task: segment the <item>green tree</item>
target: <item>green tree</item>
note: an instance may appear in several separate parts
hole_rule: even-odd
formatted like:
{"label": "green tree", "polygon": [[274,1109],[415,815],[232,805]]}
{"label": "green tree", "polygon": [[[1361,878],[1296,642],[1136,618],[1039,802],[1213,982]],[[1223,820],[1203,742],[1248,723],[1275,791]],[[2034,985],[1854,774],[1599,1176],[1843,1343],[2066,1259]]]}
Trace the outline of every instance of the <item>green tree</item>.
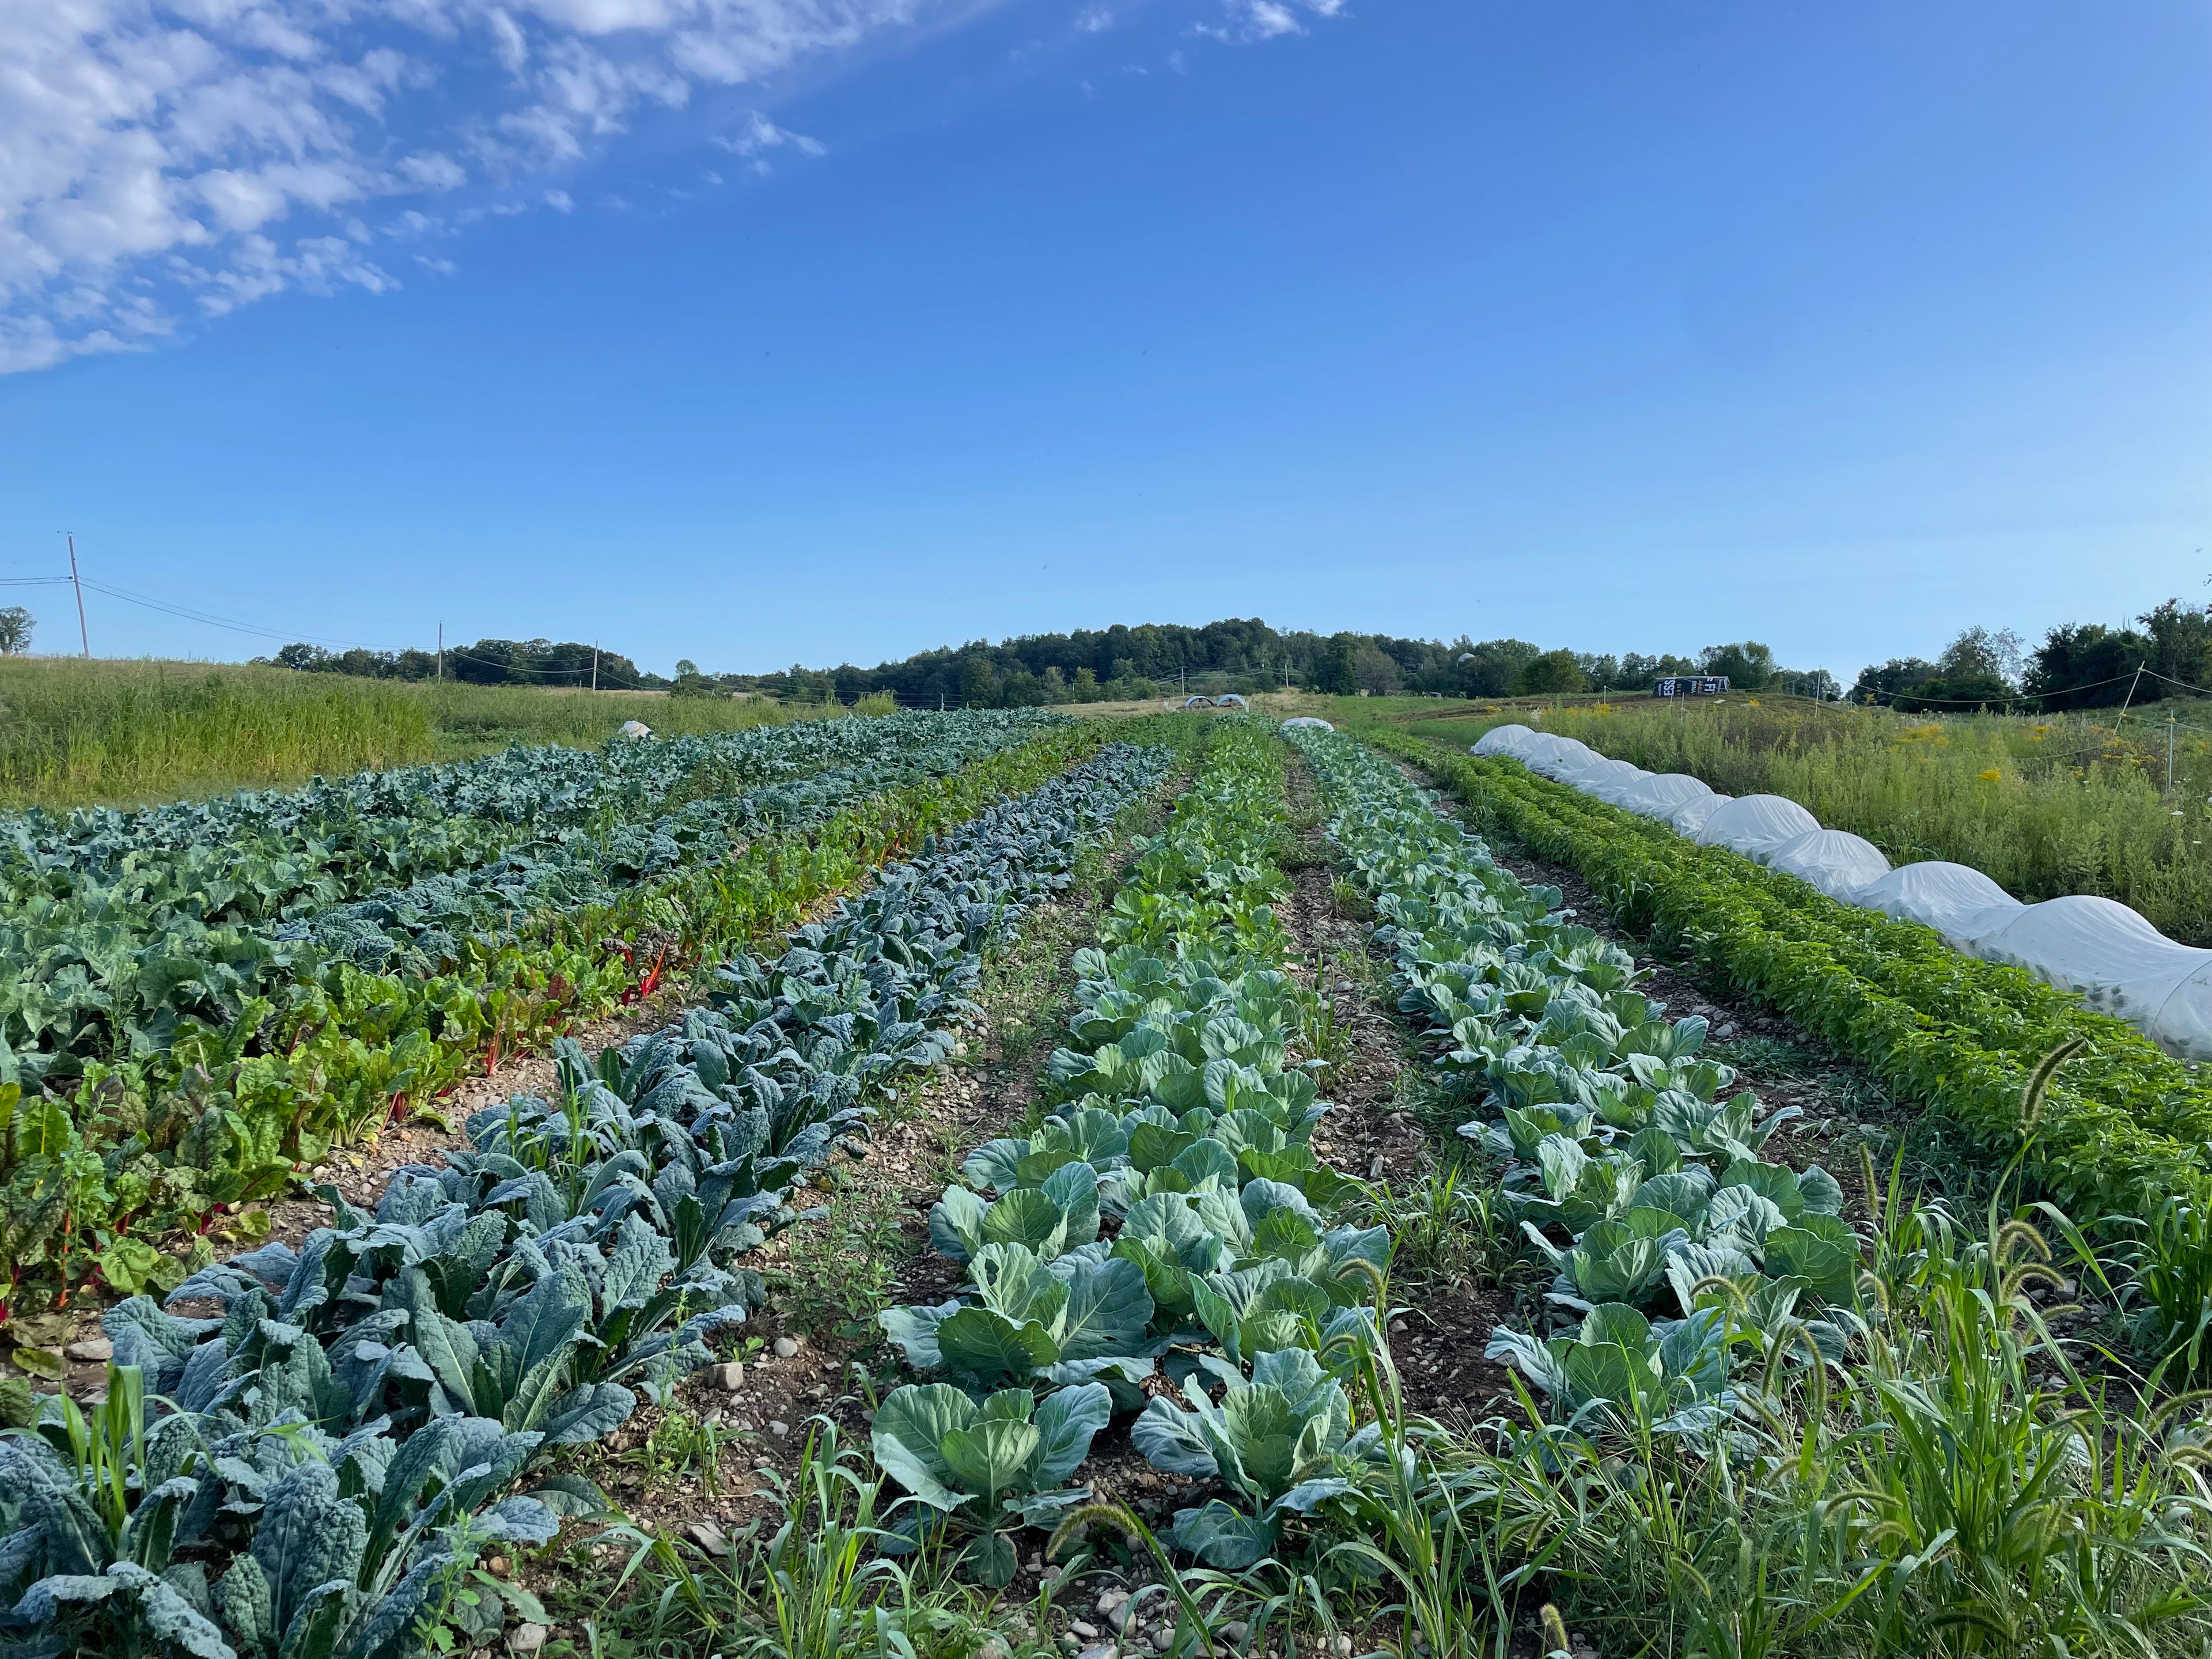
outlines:
{"label": "green tree", "polygon": [[959,706],[969,708],[995,707],[998,687],[989,659],[980,652],[969,654],[962,665],[959,688]]}
{"label": "green tree", "polygon": [[2113,630],[2100,623],[2062,624],[2050,629],[2031,661],[2022,685],[2024,692],[2040,700],[2046,708],[2096,708],[2157,700],[2163,693],[2163,683],[2136,673],[2151,661],[2154,641],[2133,629]]}
{"label": "green tree", "polygon": [[1747,641],[1705,647],[1700,654],[1700,672],[1705,674],[1728,677],[1732,689],[1750,691],[1764,690],[1778,672],[1771,648],[1763,643]]}
{"label": "green tree", "polygon": [[1522,670],[1542,653],[1538,647],[1528,641],[1505,638],[1472,645],[1460,653],[1455,665],[1461,678],[1461,689],[1470,696],[1496,696],[1509,694],[1516,684]]}
{"label": "green tree", "polygon": [[2193,687],[2212,686],[2212,613],[2183,605],[2179,599],[2170,599],[2137,618],[2147,629],[2151,642],[2148,665],[2152,672]]}
{"label": "green tree", "polygon": [[1516,689],[1520,693],[1534,695],[1582,691],[1586,689],[1587,683],[1574,652],[1563,648],[1543,653],[1523,665],[1516,680]]}
{"label": "green tree", "polygon": [[1388,695],[1400,690],[1402,684],[1401,670],[1395,659],[1371,643],[1359,647],[1354,659],[1353,675],[1357,690],[1373,695]]}
{"label": "green tree", "polygon": [[21,606],[0,607],[0,654],[18,654],[27,651],[33,631],[34,619],[27,608]]}
{"label": "green tree", "polygon": [[1361,640],[1353,634],[1346,632],[1333,635],[1316,660],[1311,677],[1312,690],[1326,695],[1352,696],[1358,690],[1358,662]]}

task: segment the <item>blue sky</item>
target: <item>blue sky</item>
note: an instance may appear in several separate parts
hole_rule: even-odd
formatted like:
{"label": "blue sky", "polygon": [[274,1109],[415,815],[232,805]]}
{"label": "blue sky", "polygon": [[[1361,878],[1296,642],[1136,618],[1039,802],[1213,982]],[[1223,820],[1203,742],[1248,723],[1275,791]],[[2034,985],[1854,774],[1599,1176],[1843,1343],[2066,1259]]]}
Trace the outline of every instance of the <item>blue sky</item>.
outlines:
{"label": "blue sky", "polygon": [[[1278,625],[1666,651],[1750,635],[1805,667],[1935,651],[1959,628],[2122,619],[2172,593],[2212,599],[2212,127],[2203,119],[2212,17],[2201,4],[1408,4],[1383,0],[533,0],[247,2],[242,11],[85,0],[99,27],[0,40],[52,97],[0,92],[0,579],[52,574],[68,527],[96,580],[294,636],[394,646],[489,635],[598,638],[657,669],[869,662],[952,641],[1115,623],[1261,615]],[[275,644],[92,595],[95,650],[236,658]],[[74,648],[64,592],[29,587],[43,649]]]}

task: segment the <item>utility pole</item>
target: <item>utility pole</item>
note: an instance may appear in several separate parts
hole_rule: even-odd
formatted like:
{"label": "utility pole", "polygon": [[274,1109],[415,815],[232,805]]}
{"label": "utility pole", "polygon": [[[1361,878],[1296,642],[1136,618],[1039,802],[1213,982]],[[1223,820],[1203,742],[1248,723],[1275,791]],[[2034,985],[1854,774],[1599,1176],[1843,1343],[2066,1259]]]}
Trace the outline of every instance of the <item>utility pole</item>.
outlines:
{"label": "utility pole", "polygon": [[80,621],[81,643],[83,657],[89,659],[88,636],[76,557],[74,548],[73,532],[65,532],[71,569],[71,576]]}
{"label": "utility pole", "polygon": [[443,678],[442,623],[441,619],[437,624],[437,678],[441,682]]}
{"label": "utility pole", "polygon": [[592,672],[591,689],[595,693],[598,688],[599,647],[599,642],[595,640],[593,645],[593,653]]}
{"label": "utility pole", "polygon": [[2166,791],[2170,795],[2173,787],[2174,757],[2175,749],[2176,716],[2169,713],[2168,750],[2166,769]]}

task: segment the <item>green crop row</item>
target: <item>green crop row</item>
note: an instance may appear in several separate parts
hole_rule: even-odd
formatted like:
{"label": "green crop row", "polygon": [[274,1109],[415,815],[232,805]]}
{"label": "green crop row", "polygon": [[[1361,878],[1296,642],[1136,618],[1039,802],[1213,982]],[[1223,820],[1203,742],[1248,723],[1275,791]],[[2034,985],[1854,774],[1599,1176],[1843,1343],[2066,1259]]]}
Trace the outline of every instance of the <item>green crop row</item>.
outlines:
{"label": "green crop row", "polygon": [[1166,1476],[1209,1482],[1205,1501],[1178,1511],[1163,1541],[1213,1568],[1244,1574],[1317,1532],[1333,1539],[1356,1519],[1392,1449],[1375,1422],[1355,1430],[1358,1370],[1380,1336],[1372,1317],[1391,1256],[1387,1229],[1346,1224],[1341,1213],[1358,1186],[1316,1158],[1310,1137],[1325,1110],[1310,1072],[1289,1055],[1301,988],[1283,969],[1291,945],[1273,909],[1289,889],[1280,867],[1285,751],[1262,727],[1226,723],[1162,835],[1143,845],[1094,948],[1077,954],[1079,1007],[1050,1064],[1056,1108],[971,1153],[930,1216],[933,1244],[966,1271],[960,1292],[940,1304],[890,1309],[880,1320],[912,1367],[931,1378],[890,1392],[872,1424],[876,1461],[914,1499],[883,1547],[894,1554],[945,1540],[975,1577],[1000,1587],[1013,1576],[1020,1528],[1065,1524],[1091,1495],[1080,1480],[1094,1436],[1126,1413],[1131,1445]]}
{"label": "green crop row", "polygon": [[59,1395],[38,1402],[31,1431],[0,1437],[0,1652],[194,1655],[194,1659],[421,1659],[497,1640],[511,1597],[478,1563],[484,1553],[550,1542],[568,1516],[605,1517],[606,1497],[564,1457],[623,1427],[644,1399],[672,1410],[677,1387],[761,1305],[767,1287],[746,1258],[795,1218],[791,1200],[826,1163],[861,1154],[878,1107],[951,1054],[984,960],[1071,882],[1085,848],[1109,837],[1172,766],[1168,748],[1118,744],[947,830],[764,957],[740,952],[720,970],[711,1005],[589,1060],[573,1041],[556,1045],[558,1089],[480,1109],[441,1168],[394,1170],[372,1215],[321,1189],[332,1213],[295,1249],[277,1242],[195,1274],[171,1299],[220,1302],[223,1319],[177,1318],[141,1296],[107,1310],[109,1400],[88,1419]]}
{"label": "green crop row", "polygon": [[[1468,1438],[1434,1443],[1446,1476],[1425,1488],[1429,1525],[1441,1540],[1458,1533],[1491,1586],[1547,1574],[1565,1617],[1546,1647],[1736,1659],[1756,1654],[1820,1656],[2183,1654],[2203,1651],[2205,1506],[2195,1449],[2204,1396],[2084,1377],[2075,1357],[2093,1348],[2055,1335],[2035,1302],[2065,1285],[2040,1236],[2026,1222],[1908,1203],[1862,1161],[1866,1210],[1849,1218],[1844,1188],[1786,1135],[1800,1108],[1768,1109],[1703,1050],[1705,1019],[1663,1019],[1627,950],[1576,922],[1558,887],[1522,883],[1389,763],[1346,735],[1297,731],[1354,878],[1371,893],[1402,1010],[1425,1029],[1442,1106],[1458,1100],[1476,1115],[1458,1131],[1492,1153],[1503,1171],[1485,1198],[1553,1272],[1541,1303],[1518,1303],[1485,1351],[1514,1370],[1520,1410]],[[1740,926],[1745,902],[1707,884],[1716,934]],[[1435,1654],[1502,1651],[1482,1631],[1426,1644]],[[1534,821],[1510,787],[1479,795],[1505,822]],[[2073,1263],[2111,1288],[2105,1262]]]}
{"label": "green crop row", "polygon": [[[686,980],[695,968],[785,929],[882,864],[999,797],[1028,790],[1097,749],[1108,733],[1089,724],[1061,726],[961,770],[860,800],[823,823],[763,836],[726,860],[684,868],[604,903],[529,918],[499,941],[467,940],[458,968],[428,978],[369,973],[335,962],[289,991],[283,1005],[256,997],[228,1029],[182,1028],[167,1055],[88,1066],[65,1093],[0,1084],[0,1268],[13,1282],[11,1333],[20,1343],[52,1334],[20,1322],[40,1304],[92,1277],[121,1293],[174,1282],[185,1267],[150,1242],[179,1231],[206,1233],[220,1212],[281,1192],[298,1166],[320,1161],[334,1139],[358,1139],[514,1052],[539,1048],[578,1024]],[[262,1218],[249,1211],[237,1224],[250,1236]]]}
{"label": "green crop row", "polygon": [[[2166,1196],[2207,1192],[2206,1144],[2212,1141],[2212,1091],[2195,1067],[2166,1055],[2139,1032],[2016,969],[1967,957],[1948,949],[1931,929],[1843,904],[1725,849],[1701,848],[1668,830],[1531,774],[1516,761],[1474,759],[1422,741],[1385,734],[1377,745],[1430,771],[1486,826],[1503,828],[1534,853],[1576,872],[1621,920],[1798,1023],[1835,1050],[1856,1059],[1899,1096],[1946,1113],[2000,1156],[2021,1155],[2027,1173],[2078,1216],[2145,1213]],[[2039,1061],[2063,1044],[2079,1042],[2032,1125],[2022,1121],[2022,1089]]]}

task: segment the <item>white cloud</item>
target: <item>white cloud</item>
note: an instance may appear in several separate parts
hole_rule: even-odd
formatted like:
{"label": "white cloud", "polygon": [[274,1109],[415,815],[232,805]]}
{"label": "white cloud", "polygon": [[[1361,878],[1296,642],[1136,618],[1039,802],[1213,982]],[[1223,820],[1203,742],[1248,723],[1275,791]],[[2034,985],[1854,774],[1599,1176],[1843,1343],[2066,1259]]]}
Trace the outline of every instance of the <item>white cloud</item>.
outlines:
{"label": "white cloud", "polygon": [[[179,313],[216,313],[285,289],[386,291],[396,280],[368,258],[368,222],[419,234],[420,203],[459,195],[441,213],[447,230],[539,206],[568,214],[576,204],[548,174],[590,161],[649,112],[682,110],[713,89],[759,84],[800,59],[854,51],[890,31],[971,14],[1003,0],[0,0],[0,373],[49,367],[73,356],[148,348],[176,333]],[[1346,0],[1224,0],[1226,23],[1203,31],[1225,40],[1258,40],[1304,29],[1304,18],[1342,15]],[[762,172],[777,150],[820,156],[823,146],[757,113],[720,143]],[[1101,33],[1115,21],[1105,0],[1088,0],[1074,14],[1078,31]]]}
{"label": "white cloud", "polygon": [[1319,18],[1334,19],[1346,15],[1346,0],[1225,0],[1226,21],[1221,24],[1196,23],[1191,26],[1192,33],[1232,44],[1261,41],[1307,32],[1299,15],[1301,9]]}
{"label": "white cloud", "polygon": [[757,110],[750,112],[746,125],[736,134],[714,136],[711,143],[752,162],[753,171],[764,174],[770,170],[763,153],[788,146],[807,155],[818,157],[826,154],[826,148],[818,140],[781,128]]}
{"label": "white cloud", "polygon": [[[587,159],[622,136],[644,110],[684,108],[702,89],[757,82],[804,57],[846,50],[966,0],[0,0],[0,373],[49,367],[72,356],[145,348],[173,334],[179,309],[216,314],[287,289],[386,290],[396,280],[360,252],[376,208],[471,190],[495,198],[451,216],[459,224],[535,201],[565,213],[575,204],[542,173]],[[820,155],[822,145],[757,115],[729,146],[759,167],[773,149]]]}

